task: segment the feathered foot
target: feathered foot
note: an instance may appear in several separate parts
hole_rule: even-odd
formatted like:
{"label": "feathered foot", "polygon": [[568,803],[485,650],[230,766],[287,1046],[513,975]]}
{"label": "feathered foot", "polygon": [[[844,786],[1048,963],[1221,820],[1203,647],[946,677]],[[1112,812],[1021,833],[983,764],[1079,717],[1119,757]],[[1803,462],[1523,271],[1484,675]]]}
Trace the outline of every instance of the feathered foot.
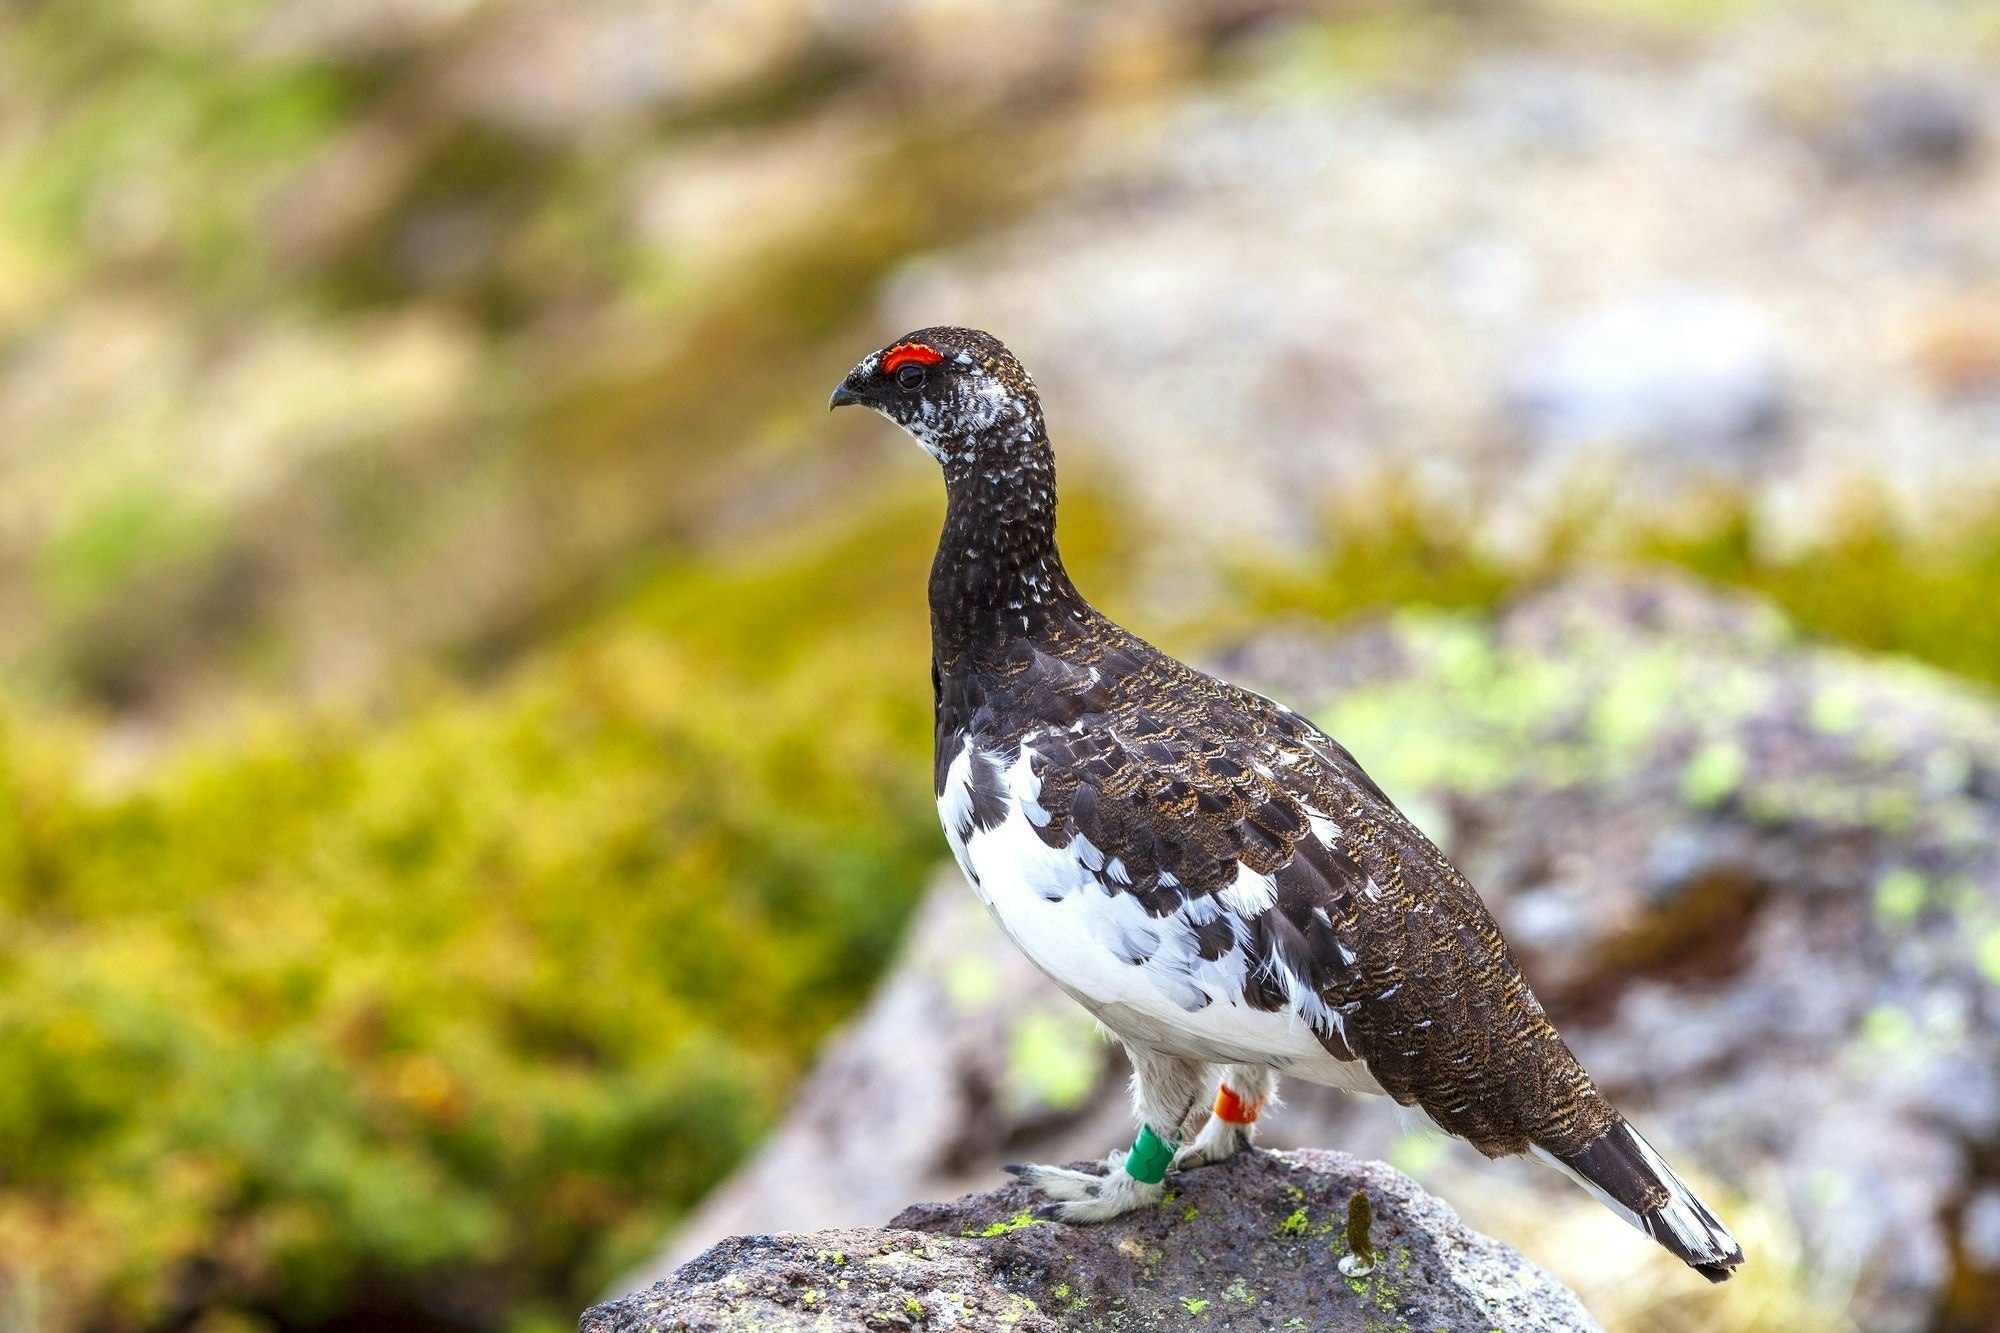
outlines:
{"label": "feathered foot", "polygon": [[1205,1090],[1207,1073],[1204,1065],[1127,1043],[1127,1054],[1132,1063],[1134,1111],[1141,1127],[1130,1149],[1109,1153],[1103,1174],[1041,1165],[1012,1165],[1002,1168],[1053,1201],[1037,1209],[1035,1217],[1074,1224],[1103,1222],[1157,1202],[1165,1192],[1161,1183],[1173,1160],[1182,1127]]}
{"label": "feathered foot", "polygon": [[1002,1168],[1028,1186],[1055,1201],[1035,1209],[1035,1218],[1079,1225],[1103,1222],[1158,1202],[1164,1191],[1163,1183],[1139,1181],[1125,1170],[1128,1153],[1122,1150],[1109,1154],[1103,1175],[1066,1168],[1041,1165],[1010,1164]]}
{"label": "feathered foot", "polygon": [[1275,1102],[1275,1078],[1270,1070],[1259,1066],[1233,1065],[1226,1068],[1212,1111],[1194,1139],[1181,1149],[1174,1161],[1175,1169],[1189,1169],[1227,1160],[1239,1151],[1254,1147],[1255,1127],[1261,1110]]}

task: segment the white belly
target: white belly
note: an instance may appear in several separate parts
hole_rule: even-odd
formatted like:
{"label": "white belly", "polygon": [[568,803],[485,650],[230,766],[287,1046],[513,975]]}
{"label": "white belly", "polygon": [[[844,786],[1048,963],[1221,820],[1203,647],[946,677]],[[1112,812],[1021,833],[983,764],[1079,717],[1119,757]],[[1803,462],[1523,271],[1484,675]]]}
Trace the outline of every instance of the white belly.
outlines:
{"label": "white belly", "polygon": [[1266,1064],[1313,1081],[1343,1086],[1372,1085],[1361,1064],[1334,1060],[1302,1012],[1257,1010],[1242,999],[1249,954],[1240,946],[1211,961],[1200,956],[1195,929],[1225,912],[1268,908],[1270,899],[1245,901],[1236,893],[1191,899],[1164,917],[1152,917],[1134,894],[1113,891],[1124,879],[1121,867],[1080,836],[1054,849],[1037,834],[1048,818],[1036,803],[1025,758],[1009,770],[1005,817],[996,826],[961,837],[970,803],[970,758],[963,752],[948,772],[939,812],[955,854],[975,890],[1003,930],[1032,962],[1122,1039],[1194,1060]]}

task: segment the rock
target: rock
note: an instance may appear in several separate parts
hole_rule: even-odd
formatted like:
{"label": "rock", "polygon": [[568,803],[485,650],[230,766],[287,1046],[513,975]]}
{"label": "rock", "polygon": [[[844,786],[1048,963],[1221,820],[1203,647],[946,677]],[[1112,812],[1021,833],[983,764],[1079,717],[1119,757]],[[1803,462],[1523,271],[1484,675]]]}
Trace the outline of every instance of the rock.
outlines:
{"label": "rock", "polygon": [[1966,168],[1976,156],[1982,135],[1984,106],[1978,88],[1932,78],[1905,78],[1883,81],[1860,92],[1834,128],[1830,147],[1835,161],[1854,171],[1876,173],[1915,170],[1945,173]]}
{"label": "rock", "polygon": [[[1920,667],[1801,643],[1768,606],[1670,577],[1573,580],[1486,614],[1408,614],[1335,632],[1315,625],[1270,629],[1218,655],[1224,674],[1299,705],[1343,739],[1391,794],[1444,844],[1493,906],[1544,1001],[1597,1080],[1743,1235],[1751,1262],[1738,1282],[1708,1289],[1554,1173],[1403,1131],[1394,1106],[1293,1083],[1263,1131],[1269,1144],[1328,1144],[1390,1160],[1561,1277],[1611,1327],[1673,1317],[1707,1327],[1749,1283],[1798,1327],[1835,1327],[1843,1316],[1812,1293],[1852,1288],[1852,1322],[1892,1333],[2000,1301],[1994,1198],[2000,1181],[2000,710],[1988,694]],[[848,1035],[834,1041],[794,1114],[761,1156],[692,1218],[673,1258],[737,1231],[853,1224],[882,1216],[896,1199],[940,1197],[988,1183],[997,1162],[1097,1156],[1130,1135],[1115,1049],[1092,1040],[1075,1007],[1022,963],[951,872],[912,931],[904,961]]]}
{"label": "rock", "polygon": [[[1387,1166],[1336,1152],[1250,1153],[1226,1164],[1183,1174],[1160,1206],[1105,1225],[1078,1229],[1032,1220],[1036,1197],[1019,1185],[905,1209],[885,1227],[730,1237],[691,1261],[665,1282],[585,1312],[580,1333],[703,1333],[740,1329],[800,1330],[971,1329],[1146,1329],[1195,1320],[1212,1330],[1508,1330],[1512,1333],[1556,1333],[1597,1329],[1574,1295],[1509,1247],[1471,1230],[1445,1205]],[[1375,1218],[1366,1235],[1373,1262],[1348,1263],[1350,1200],[1364,1194]]]}
{"label": "rock", "polygon": [[1744,447],[1774,440],[1786,414],[1787,389],[1770,324],[1751,303],[1723,292],[1677,289],[1657,293],[1559,325],[1528,349],[1508,373],[1507,396],[1510,412],[1535,443],[1545,448],[1570,448],[1605,443],[1702,450],[1722,460]]}

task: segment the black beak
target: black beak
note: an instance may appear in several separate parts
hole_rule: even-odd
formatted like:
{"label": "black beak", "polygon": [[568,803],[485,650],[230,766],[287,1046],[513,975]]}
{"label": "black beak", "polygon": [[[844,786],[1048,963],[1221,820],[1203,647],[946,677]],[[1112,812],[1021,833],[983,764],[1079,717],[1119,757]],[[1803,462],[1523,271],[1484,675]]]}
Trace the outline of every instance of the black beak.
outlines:
{"label": "black beak", "polygon": [[828,401],[828,407],[829,411],[844,405],[858,404],[863,401],[860,395],[850,388],[847,383],[843,382],[833,392]]}

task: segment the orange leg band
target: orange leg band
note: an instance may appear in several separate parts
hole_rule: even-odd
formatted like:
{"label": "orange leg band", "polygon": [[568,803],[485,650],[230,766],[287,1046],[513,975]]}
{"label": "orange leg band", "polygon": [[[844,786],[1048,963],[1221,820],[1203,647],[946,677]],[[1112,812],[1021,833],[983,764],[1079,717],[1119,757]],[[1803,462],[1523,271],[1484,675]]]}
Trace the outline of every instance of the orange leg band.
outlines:
{"label": "orange leg band", "polygon": [[1261,1099],[1246,1103],[1225,1085],[1219,1089],[1214,1105],[1214,1114],[1223,1121],[1234,1124],[1250,1124],[1256,1122],[1261,1104]]}

